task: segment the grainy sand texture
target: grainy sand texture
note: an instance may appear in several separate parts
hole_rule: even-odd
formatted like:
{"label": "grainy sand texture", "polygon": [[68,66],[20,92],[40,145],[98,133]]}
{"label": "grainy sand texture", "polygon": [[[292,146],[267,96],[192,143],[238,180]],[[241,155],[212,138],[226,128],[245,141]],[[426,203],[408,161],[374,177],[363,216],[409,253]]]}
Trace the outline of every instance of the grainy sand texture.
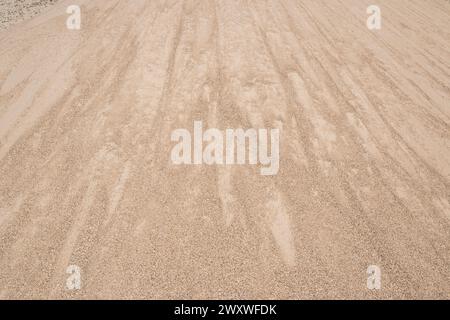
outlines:
{"label": "grainy sand texture", "polygon": [[[32,18],[4,28],[0,33],[0,297],[4,299],[56,298],[239,299],[351,299],[450,299],[450,3],[445,0],[255,0],[122,0],[62,0]],[[280,128],[280,167],[277,175],[263,176],[255,165],[176,165],[171,162],[171,133],[178,128],[192,129],[194,121],[203,121],[205,128]],[[382,9],[382,29],[368,30],[366,7],[374,4]],[[75,4],[81,7],[81,30],[68,30],[66,7]],[[381,290],[368,290],[366,269],[373,264],[381,269]],[[66,286],[69,265],[80,267],[81,289],[69,290]],[[0,16],[3,22],[9,7],[2,1]]]}
{"label": "grainy sand texture", "polygon": [[0,3],[0,30],[9,28],[11,26],[21,21],[29,19],[34,16],[46,10],[47,7],[55,3],[59,0],[2,0]]}

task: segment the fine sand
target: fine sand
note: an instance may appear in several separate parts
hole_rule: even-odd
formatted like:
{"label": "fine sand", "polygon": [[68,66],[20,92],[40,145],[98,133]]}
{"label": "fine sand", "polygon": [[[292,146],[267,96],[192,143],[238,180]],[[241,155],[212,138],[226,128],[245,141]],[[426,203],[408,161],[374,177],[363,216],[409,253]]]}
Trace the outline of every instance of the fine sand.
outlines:
{"label": "fine sand", "polygon": [[[450,299],[450,3],[445,0],[255,0],[129,0],[62,0],[31,19],[5,27],[0,36],[0,298],[146,298],[151,299],[276,298],[280,299],[343,298],[373,299],[388,298]],[[276,176],[261,176],[257,165],[177,166],[170,162],[171,132],[179,127],[191,130],[196,119],[211,128],[281,128],[280,170]],[[366,8],[375,2],[382,10],[382,29],[370,31],[366,26]],[[81,6],[81,30],[66,29],[67,6],[74,4]],[[381,290],[368,290],[366,269],[372,264],[381,267]],[[70,290],[66,287],[68,265],[81,267],[81,290]]]}

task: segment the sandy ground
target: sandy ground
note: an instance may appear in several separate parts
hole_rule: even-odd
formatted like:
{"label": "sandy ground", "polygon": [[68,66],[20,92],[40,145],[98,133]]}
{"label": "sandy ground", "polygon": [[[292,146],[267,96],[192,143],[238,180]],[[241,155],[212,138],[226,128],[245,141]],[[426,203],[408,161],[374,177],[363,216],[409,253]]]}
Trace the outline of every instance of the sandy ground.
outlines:
{"label": "sandy ground", "polygon": [[[294,0],[278,1],[208,0],[126,1],[61,1],[44,13],[0,33],[0,297],[5,298],[348,298],[376,299],[381,298],[450,299],[450,3],[444,0],[377,0],[383,15],[382,30],[368,31],[366,8],[373,0]],[[274,176],[261,176],[256,166],[174,166],[170,161],[172,129],[192,128],[194,120],[202,120],[209,128],[282,128],[280,172]],[[78,31],[66,29],[66,7],[75,2],[82,7],[82,28]],[[81,290],[66,290],[66,267],[73,264],[81,267]],[[378,265],[382,272],[382,290],[367,290],[367,266]]]}
{"label": "sandy ground", "polygon": [[59,0],[2,0],[0,3],[0,30],[6,29],[19,22],[25,20],[29,19],[34,16],[46,10],[48,6],[54,4]]}

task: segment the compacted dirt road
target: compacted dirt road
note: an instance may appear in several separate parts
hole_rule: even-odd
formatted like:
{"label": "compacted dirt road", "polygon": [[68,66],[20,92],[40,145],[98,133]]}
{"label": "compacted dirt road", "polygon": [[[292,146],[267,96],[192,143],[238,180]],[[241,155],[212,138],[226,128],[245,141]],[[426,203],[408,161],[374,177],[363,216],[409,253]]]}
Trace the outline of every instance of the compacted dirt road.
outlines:
{"label": "compacted dirt road", "polygon": [[[281,299],[314,298],[450,298],[450,3],[444,0],[285,0],[172,0],[138,1],[76,0],[59,2],[37,17],[0,31],[0,298],[277,298]],[[280,128],[280,168],[277,175],[262,176],[254,165],[174,165],[171,161],[171,132],[179,127],[191,130],[196,119],[209,128]],[[373,3],[382,9],[382,29],[371,31],[366,27],[367,7]],[[81,7],[81,30],[66,29],[66,8],[74,3]],[[72,264],[81,269],[81,290],[66,289],[67,269]],[[366,269],[373,264],[381,269],[381,290],[368,290]]]}

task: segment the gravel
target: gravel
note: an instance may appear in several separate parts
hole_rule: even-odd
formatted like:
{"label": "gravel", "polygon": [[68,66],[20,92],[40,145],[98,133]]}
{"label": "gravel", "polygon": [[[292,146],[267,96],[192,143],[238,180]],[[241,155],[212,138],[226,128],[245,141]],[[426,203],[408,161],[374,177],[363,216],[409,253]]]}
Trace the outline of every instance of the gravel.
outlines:
{"label": "gravel", "polygon": [[54,4],[59,0],[2,0],[0,3],[0,30],[4,30],[17,23],[31,18],[34,16],[39,14],[49,6]]}

